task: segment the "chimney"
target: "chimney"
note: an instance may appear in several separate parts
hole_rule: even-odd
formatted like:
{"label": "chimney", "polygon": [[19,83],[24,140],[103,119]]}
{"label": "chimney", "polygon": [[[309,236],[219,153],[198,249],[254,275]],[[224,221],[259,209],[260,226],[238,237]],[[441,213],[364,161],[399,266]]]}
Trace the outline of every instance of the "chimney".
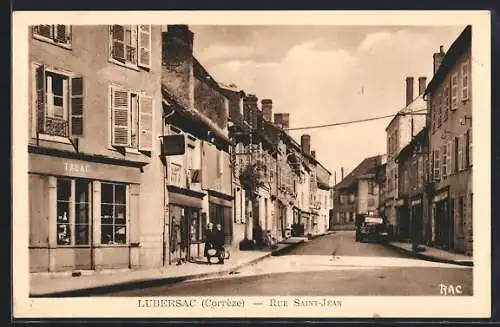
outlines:
{"label": "chimney", "polygon": [[262,99],[261,102],[261,106],[263,114],[264,119],[269,122],[272,122],[272,104],[273,104],[271,99]]}
{"label": "chimney", "polygon": [[178,100],[191,107],[194,107],[194,86],[193,63],[193,34],[189,29],[187,25],[168,25],[168,31],[162,33],[162,85],[178,97]]}
{"label": "chimney", "polygon": [[316,158],[316,151],[314,150],[311,151],[311,156],[314,158]]}
{"label": "chimney", "polygon": [[419,95],[422,95],[424,93],[426,86],[426,77],[419,77],[418,81],[419,83]]}
{"label": "chimney", "polygon": [[406,106],[408,106],[413,100],[413,94],[414,82],[414,78],[412,77],[406,77]]}
{"label": "chimney", "polygon": [[334,172],[334,185],[338,184],[337,183],[337,175],[335,170]]}
{"label": "chimney", "polygon": [[341,167],[341,182],[344,178],[344,167]]}
{"label": "chimney", "polygon": [[312,154],[311,153],[310,151],[311,143],[310,135],[305,134],[301,136],[301,146],[302,152],[308,155]]}
{"label": "chimney", "polygon": [[280,126],[285,130],[289,128],[289,113],[275,113],[274,116],[274,123]]}
{"label": "chimney", "polygon": [[257,124],[258,104],[258,99],[255,95],[251,94],[247,95],[249,96],[244,97],[243,101],[244,113],[244,121],[245,121],[253,128],[257,128]]}
{"label": "chimney", "polygon": [[437,72],[441,64],[444,57],[445,53],[443,49],[443,46],[441,45],[438,53],[434,53],[433,56],[434,74]]}

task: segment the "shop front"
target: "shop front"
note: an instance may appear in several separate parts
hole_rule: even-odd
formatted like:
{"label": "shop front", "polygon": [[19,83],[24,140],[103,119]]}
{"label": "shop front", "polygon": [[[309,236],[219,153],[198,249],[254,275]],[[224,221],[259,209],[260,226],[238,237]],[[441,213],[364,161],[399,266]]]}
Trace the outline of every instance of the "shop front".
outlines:
{"label": "shop front", "polygon": [[413,241],[419,244],[423,244],[424,242],[425,230],[423,218],[423,204],[422,202],[423,200],[421,195],[411,199],[410,203],[411,219],[411,236]]}
{"label": "shop front", "polygon": [[449,195],[449,190],[447,189],[440,192],[433,198],[432,211],[433,218],[434,240],[434,245],[441,248],[446,250],[450,250],[454,248],[454,223],[452,215],[450,214]]}
{"label": "shop front", "polygon": [[189,261],[195,258],[203,256],[203,244],[207,225],[206,214],[202,213],[202,209],[204,193],[169,185],[168,187],[169,215],[169,220],[168,225],[170,230],[165,230],[166,237],[169,241],[169,244],[165,246],[168,251],[168,264],[174,264]]}
{"label": "shop front", "polygon": [[209,214],[210,222],[212,222],[215,228],[219,223],[224,233],[226,246],[231,246],[233,238],[233,212],[232,203],[233,197],[216,191],[208,190]]}
{"label": "shop front", "polygon": [[65,271],[79,269],[90,269],[131,268],[139,266],[139,245],[137,231],[139,210],[140,164],[116,160],[106,160],[93,156],[79,156],[78,159],[59,157],[37,153],[29,153],[29,221],[30,231],[29,252],[30,272],[55,271]]}
{"label": "shop front", "polygon": [[406,198],[399,198],[395,201],[396,213],[396,235],[399,240],[409,240],[410,236],[410,213],[408,205]]}

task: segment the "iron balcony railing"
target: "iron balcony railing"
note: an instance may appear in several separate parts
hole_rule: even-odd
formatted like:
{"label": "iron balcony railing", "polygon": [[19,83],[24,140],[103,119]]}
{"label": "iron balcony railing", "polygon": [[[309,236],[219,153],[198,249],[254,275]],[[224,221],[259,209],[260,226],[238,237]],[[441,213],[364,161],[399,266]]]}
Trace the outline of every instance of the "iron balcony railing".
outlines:
{"label": "iron balcony railing", "polygon": [[54,136],[69,137],[69,125],[68,120],[53,117],[45,116],[44,124],[42,133],[45,134]]}

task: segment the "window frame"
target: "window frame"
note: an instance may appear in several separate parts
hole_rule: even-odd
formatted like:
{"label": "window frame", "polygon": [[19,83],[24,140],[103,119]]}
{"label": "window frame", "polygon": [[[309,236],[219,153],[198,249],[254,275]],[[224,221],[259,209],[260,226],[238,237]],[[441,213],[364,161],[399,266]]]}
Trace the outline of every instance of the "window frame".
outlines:
{"label": "window frame", "polygon": [[[126,247],[130,246],[130,186],[127,184],[118,182],[102,181],[100,187],[101,189],[99,202],[100,210],[100,217],[98,217],[99,221],[99,231],[100,237],[98,241],[99,247]],[[125,204],[124,202],[125,218],[124,216],[125,224],[125,243],[115,243],[111,244],[102,242],[103,232],[103,226],[112,226],[113,230],[113,241],[115,238],[115,225],[122,226],[123,224],[115,224],[116,217],[114,217],[115,213],[116,197],[116,185],[124,186],[125,191],[124,198]],[[113,224],[102,224],[102,208],[103,204],[109,205],[113,205],[113,218],[112,216]],[[108,184],[113,185],[113,203],[102,202],[103,190],[103,184]]]}
{"label": "window frame", "polygon": [[[82,129],[81,134],[73,134],[72,118],[77,115],[73,115],[73,99],[77,97],[85,98],[85,85],[82,85],[82,95],[73,95],[73,80],[80,78],[85,83],[82,74],[77,73],[53,66],[49,66],[41,63],[33,61],[31,64],[31,83],[32,89],[31,94],[32,100],[30,109],[32,126],[31,129],[32,137],[51,142],[67,144],[71,144],[70,137],[82,137],[84,134],[84,128],[83,123],[85,115],[84,99],[82,103],[82,113],[80,114],[82,121]],[[44,114],[46,114],[48,110],[47,91],[47,72],[67,77],[67,100],[66,98],[67,108],[65,108],[67,119],[66,118],[68,132],[68,136],[53,135],[38,131],[37,84],[37,69],[43,66],[44,78]]]}
{"label": "window frame", "polygon": [[[93,187],[91,179],[81,178],[77,178],[62,176],[64,177],[56,177],[56,215],[54,232],[56,235],[55,240],[57,248],[87,248],[93,246],[92,241],[92,236],[94,223],[93,218]],[[70,229],[70,244],[58,244],[57,228],[60,224],[57,218],[57,206],[59,201],[57,195],[58,182],[63,180],[70,182],[70,194],[68,202],[68,225]],[[76,193],[76,184],[78,181],[88,183],[88,200],[87,204],[88,208],[88,223],[86,224],[88,227],[88,239],[86,244],[77,244],[76,235],[76,212],[77,208]]]}
{"label": "window frame", "polygon": [[[109,25],[108,30],[109,45],[108,46],[108,61],[117,65],[131,69],[137,71],[145,70],[148,71],[152,68],[152,25],[148,24],[135,24],[121,25],[115,24],[113,25]],[[123,61],[117,58],[113,54],[113,28],[115,25],[123,27],[124,31],[124,38],[123,42],[124,52],[125,59]],[[149,64],[142,63],[139,57],[141,49],[146,47],[141,47],[141,26],[145,26],[149,26],[148,42],[149,46]],[[131,34],[135,33],[135,40],[131,40],[135,46],[135,62],[128,61],[126,58],[127,56],[127,45],[125,42],[126,26],[131,26]]]}
{"label": "window frame", "polygon": [[57,24],[55,25],[48,25],[51,26],[51,37],[47,37],[42,35],[35,32],[36,27],[42,25],[33,25],[32,28],[32,34],[31,32],[33,39],[34,39],[60,47],[68,50],[72,50],[73,34],[73,30],[72,25],[65,25],[67,30],[68,28],[70,32],[66,34],[69,35],[68,41],[65,43],[60,42],[56,40],[56,26],[62,24]]}

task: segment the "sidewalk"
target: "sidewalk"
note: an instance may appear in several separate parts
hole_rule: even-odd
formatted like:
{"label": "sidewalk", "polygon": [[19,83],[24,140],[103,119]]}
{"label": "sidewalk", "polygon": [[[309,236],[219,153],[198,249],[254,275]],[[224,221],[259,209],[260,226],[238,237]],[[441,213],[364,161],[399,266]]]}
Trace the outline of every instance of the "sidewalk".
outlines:
{"label": "sidewalk", "polygon": [[186,263],[179,266],[175,265],[154,269],[146,269],[134,270],[130,269],[93,271],[82,271],[80,276],[72,277],[71,272],[51,273],[30,273],[30,297],[48,297],[75,296],[104,294],[111,291],[148,287],[164,284],[176,283],[192,279],[222,276],[246,266],[254,264],[272,255],[281,255],[304,242],[299,240],[286,244],[280,243],[277,249],[270,251],[259,250],[251,251],[231,251],[231,256],[223,265],[217,264],[210,265],[206,262]]}
{"label": "sidewalk", "polygon": [[435,248],[428,246],[418,245],[425,250],[417,252],[412,250],[412,243],[394,242],[390,242],[386,245],[413,257],[429,261],[454,264],[466,266],[473,266],[473,259],[472,257]]}

